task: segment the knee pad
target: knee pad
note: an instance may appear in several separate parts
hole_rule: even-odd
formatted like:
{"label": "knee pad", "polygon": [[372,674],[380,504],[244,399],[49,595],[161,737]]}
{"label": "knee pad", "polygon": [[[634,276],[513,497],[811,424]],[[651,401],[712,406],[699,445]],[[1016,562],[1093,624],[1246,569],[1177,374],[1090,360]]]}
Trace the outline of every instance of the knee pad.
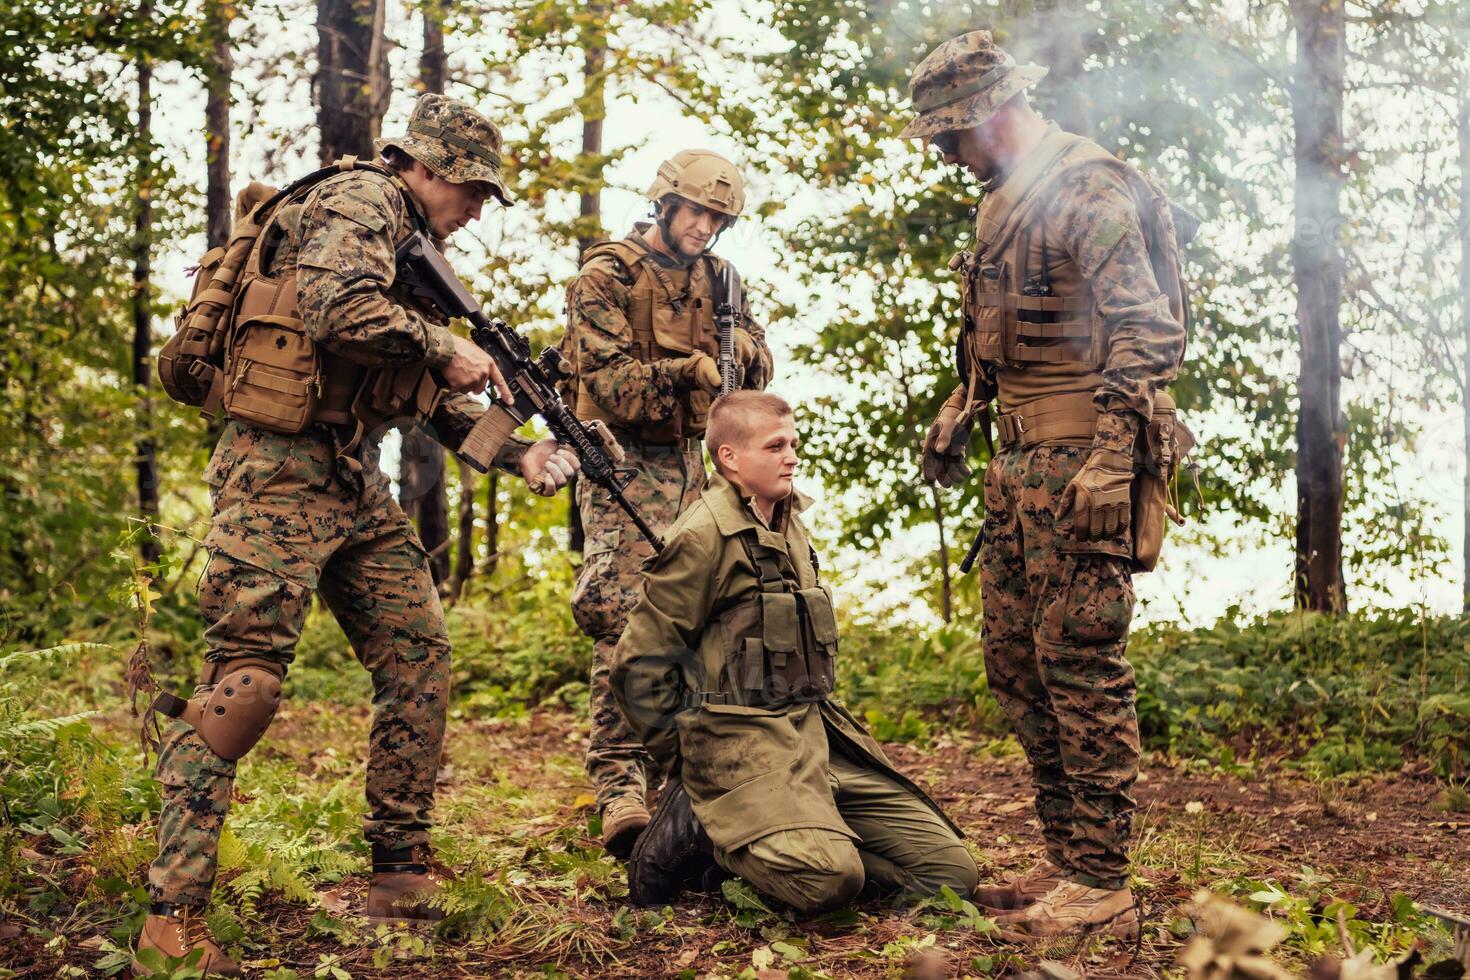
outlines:
{"label": "knee pad", "polygon": [[269,661],[249,659],[208,666],[205,683],[214,682],[214,689],[186,701],[171,694],[160,694],[154,704],[155,710],[184,721],[194,727],[209,749],[227,761],[235,761],[247,754],[259,741],[272,721],[281,700],[282,666]]}

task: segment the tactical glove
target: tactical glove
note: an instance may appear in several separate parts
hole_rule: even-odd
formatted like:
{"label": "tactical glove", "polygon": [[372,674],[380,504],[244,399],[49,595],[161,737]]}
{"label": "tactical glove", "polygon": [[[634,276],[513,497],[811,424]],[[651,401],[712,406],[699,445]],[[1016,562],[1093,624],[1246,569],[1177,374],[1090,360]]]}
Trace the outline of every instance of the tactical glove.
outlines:
{"label": "tactical glove", "polygon": [[1131,517],[1131,491],[1134,475],[1133,459],[1131,455],[1109,450],[1094,448],[1078,473],[1064,490],[1057,515],[1058,521],[1072,516],[1074,528],[1073,537],[1079,541],[1098,541],[1115,537],[1129,528]]}
{"label": "tactical glove", "polygon": [[964,482],[972,471],[966,461],[971,431],[970,423],[960,424],[960,410],[949,405],[941,409],[938,417],[928,431],[923,448],[921,469],[923,478],[928,483],[937,482],[945,488]]}
{"label": "tactical glove", "polygon": [[733,333],[737,361],[747,369],[753,367],[759,363],[760,352],[757,344],[751,334],[742,328],[736,327]]}
{"label": "tactical glove", "polygon": [[700,389],[711,395],[718,395],[721,388],[721,379],[718,366],[714,359],[702,351],[697,351],[686,358],[673,360],[669,365],[677,386],[685,389],[694,388]]}

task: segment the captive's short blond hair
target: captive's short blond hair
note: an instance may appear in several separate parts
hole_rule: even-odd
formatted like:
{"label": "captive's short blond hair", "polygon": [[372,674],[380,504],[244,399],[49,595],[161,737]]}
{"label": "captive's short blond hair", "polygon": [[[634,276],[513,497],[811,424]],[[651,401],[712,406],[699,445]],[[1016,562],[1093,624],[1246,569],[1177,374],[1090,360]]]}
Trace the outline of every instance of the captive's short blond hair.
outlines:
{"label": "captive's short blond hair", "polygon": [[791,405],[780,396],[767,392],[751,390],[738,390],[717,398],[710,408],[706,429],[706,444],[712,462],[718,472],[724,473],[719,460],[719,449],[724,445],[743,446],[751,439],[761,419],[777,420],[795,415]]}

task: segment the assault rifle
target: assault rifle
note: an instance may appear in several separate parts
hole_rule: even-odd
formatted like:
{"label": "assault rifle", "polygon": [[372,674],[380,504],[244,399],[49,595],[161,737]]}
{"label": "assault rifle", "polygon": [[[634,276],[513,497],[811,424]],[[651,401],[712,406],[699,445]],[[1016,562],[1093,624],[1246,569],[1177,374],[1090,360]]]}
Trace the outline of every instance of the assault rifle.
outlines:
{"label": "assault rifle", "polygon": [[718,368],[721,379],[720,395],[729,394],[737,387],[734,332],[741,305],[741,283],[732,263],[726,262],[723,267],[719,300],[715,310],[718,345]]}
{"label": "assault rifle", "polygon": [[459,316],[470,321],[472,341],[491,356],[513,394],[512,404],[494,401],[463,442],[459,454],[482,472],[510,433],[538,413],[559,443],[572,449],[581,461],[581,476],[606,490],[658,552],[662,550],[662,541],[624,492],[638,471],[617,465],[624,459],[621,448],[605,425],[583,423],[568,407],[557,392],[557,383],[567,377],[571,370],[555,347],[547,347],[533,360],[528,341],[502,321],[489,319],[444,257],[423,233],[416,231],[396,247],[398,281],[416,297],[451,318]]}

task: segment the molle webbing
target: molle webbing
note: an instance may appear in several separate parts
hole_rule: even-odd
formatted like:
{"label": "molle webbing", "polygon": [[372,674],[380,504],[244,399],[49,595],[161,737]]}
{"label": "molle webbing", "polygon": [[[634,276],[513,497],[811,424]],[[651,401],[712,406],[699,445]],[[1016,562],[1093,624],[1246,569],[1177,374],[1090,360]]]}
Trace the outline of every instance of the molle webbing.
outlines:
{"label": "molle webbing", "polygon": [[998,440],[1003,449],[1017,445],[1024,447],[1062,440],[1091,439],[1095,431],[1099,413],[1094,404],[1092,392],[1056,395],[1038,399],[1012,411],[1002,411],[995,417]]}

